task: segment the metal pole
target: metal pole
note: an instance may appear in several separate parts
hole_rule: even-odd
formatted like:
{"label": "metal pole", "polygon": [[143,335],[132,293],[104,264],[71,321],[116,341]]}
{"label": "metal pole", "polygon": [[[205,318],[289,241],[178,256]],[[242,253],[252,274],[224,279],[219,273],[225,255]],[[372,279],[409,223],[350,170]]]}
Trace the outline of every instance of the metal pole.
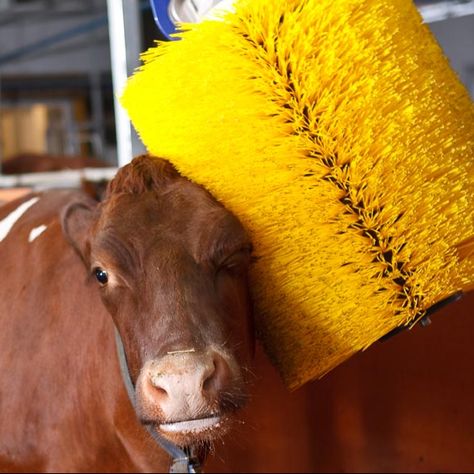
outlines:
{"label": "metal pole", "polygon": [[[125,39],[127,59],[127,72],[128,76],[132,75],[136,68],[141,65],[140,56],[144,48],[144,44],[142,31],[141,12],[145,9],[150,9],[149,1],[133,0],[122,0],[125,23]],[[131,128],[132,144],[132,155],[136,156],[145,152],[145,148],[135,129],[132,124]]]}
{"label": "metal pole", "polygon": [[94,156],[101,159],[104,159],[104,125],[103,102],[100,73],[92,71],[89,72],[89,80],[91,103],[92,118],[90,130],[91,136],[91,143]]}
{"label": "metal pole", "polygon": [[134,155],[139,153],[140,143],[133,139],[132,128],[126,112],[119,103],[119,98],[123,91],[129,74],[139,65],[139,55],[141,51],[141,35],[139,17],[140,6],[138,0],[107,0],[107,6],[109,22],[109,35],[111,56],[114,97],[114,103],[117,143],[118,166],[122,166],[130,162]]}

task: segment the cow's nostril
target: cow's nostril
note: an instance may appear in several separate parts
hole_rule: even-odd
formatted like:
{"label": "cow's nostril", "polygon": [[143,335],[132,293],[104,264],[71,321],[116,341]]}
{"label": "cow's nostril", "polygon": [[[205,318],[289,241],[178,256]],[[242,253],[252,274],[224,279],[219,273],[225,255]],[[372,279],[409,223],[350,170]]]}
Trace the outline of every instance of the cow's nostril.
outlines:
{"label": "cow's nostril", "polygon": [[168,392],[163,388],[158,386],[154,386],[155,390],[159,395],[164,396],[168,396]]}
{"label": "cow's nostril", "polygon": [[203,392],[207,392],[211,391],[214,387],[215,381],[216,363],[214,360],[212,363],[212,367],[205,375],[204,380],[202,386]]}
{"label": "cow's nostril", "polygon": [[158,381],[154,376],[150,377],[149,382],[150,388],[153,393],[154,397],[158,399],[164,399],[168,397],[169,396],[168,392],[164,387],[162,382],[161,384],[159,379]]}
{"label": "cow's nostril", "polygon": [[216,395],[225,388],[227,382],[230,374],[230,369],[226,361],[218,354],[214,354],[212,358],[212,367],[206,374],[202,387],[205,394],[212,395]]}

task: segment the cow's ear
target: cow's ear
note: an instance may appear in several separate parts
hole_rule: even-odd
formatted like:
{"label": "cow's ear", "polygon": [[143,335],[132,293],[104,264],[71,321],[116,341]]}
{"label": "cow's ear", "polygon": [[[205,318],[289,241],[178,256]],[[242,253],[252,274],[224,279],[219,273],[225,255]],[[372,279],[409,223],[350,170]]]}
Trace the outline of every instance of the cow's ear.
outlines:
{"label": "cow's ear", "polygon": [[61,216],[61,222],[63,233],[67,240],[79,255],[86,265],[88,265],[90,253],[89,234],[91,228],[97,217],[97,201],[84,196],[68,204],[63,210]]}

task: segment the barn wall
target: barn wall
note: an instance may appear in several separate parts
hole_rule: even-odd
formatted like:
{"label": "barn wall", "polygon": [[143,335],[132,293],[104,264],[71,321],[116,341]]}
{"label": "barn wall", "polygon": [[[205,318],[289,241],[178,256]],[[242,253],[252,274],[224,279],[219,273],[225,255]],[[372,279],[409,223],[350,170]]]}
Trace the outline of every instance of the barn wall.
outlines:
{"label": "barn wall", "polygon": [[308,384],[289,395],[261,351],[257,354],[255,371],[260,382],[245,413],[244,422],[220,443],[206,468],[208,472],[474,472],[474,379],[472,366],[474,358],[474,292],[434,315],[432,325],[426,328],[419,327],[396,336],[384,343],[376,343],[365,352],[353,357],[319,381]]}
{"label": "barn wall", "polygon": [[[9,75],[78,74],[82,74],[91,72],[98,73],[110,71],[110,57],[106,24],[104,27],[91,30],[82,35],[60,42],[49,48],[32,53],[5,64],[0,64],[0,74]],[[20,21],[0,26],[0,54],[8,53],[25,46],[34,45],[45,38],[77,27],[97,18],[97,15],[82,15],[78,17],[68,17],[60,20],[56,18],[51,20],[33,21],[27,16]]]}

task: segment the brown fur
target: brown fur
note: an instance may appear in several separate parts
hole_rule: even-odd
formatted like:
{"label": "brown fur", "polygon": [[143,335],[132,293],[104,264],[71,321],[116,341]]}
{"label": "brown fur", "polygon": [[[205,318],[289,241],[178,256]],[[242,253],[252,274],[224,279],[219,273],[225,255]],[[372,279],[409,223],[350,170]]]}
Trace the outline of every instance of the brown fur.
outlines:
{"label": "brown fur", "polygon": [[152,191],[156,189],[160,189],[176,180],[180,180],[180,175],[176,169],[167,161],[158,159],[149,159],[144,155],[137,158],[131,163],[120,169],[114,178],[110,183],[107,190],[106,197],[110,197],[115,194],[142,194],[148,191]]}
{"label": "brown fur", "polygon": [[78,169],[88,167],[106,167],[110,165],[96,158],[84,156],[67,156],[33,153],[22,153],[11,157],[2,162],[2,173],[7,175],[29,173],[44,172],[48,172],[71,169]]}
{"label": "brown fur", "polygon": [[[110,185],[106,201],[99,205],[81,193],[54,191],[42,194],[40,201],[17,222],[0,246],[1,275],[0,298],[0,346],[2,350],[0,361],[0,469],[10,471],[166,471],[170,459],[154,443],[138,421],[125,392],[117,361],[113,331],[114,323],[122,335],[133,381],[137,381],[141,369],[147,361],[160,359],[169,352],[194,347],[198,354],[215,346],[221,353],[229,375],[220,377],[208,406],[229,414],[245,401],[245,377],[238,368],[248,364],[251,356],[250,307],[246,277],[250,244],[239,222],[204,190],[181,177],[163,160],[140,157],[122,170]],[[107,269],[115,284],[101,288],[90,273],[99,265]],[[160,410],[149,410],[138,395],[139,415],[149,422],[160,424]],[[29,245],[28,236],[31,229],[42,224],[49,226],[42,235]],[[1,208],[0,219],[18,205],[17,200]],[[188,435],[185,444],[193,443],[193,435]],[[235,259],[230,267],[225,263],[229,257]]]}

